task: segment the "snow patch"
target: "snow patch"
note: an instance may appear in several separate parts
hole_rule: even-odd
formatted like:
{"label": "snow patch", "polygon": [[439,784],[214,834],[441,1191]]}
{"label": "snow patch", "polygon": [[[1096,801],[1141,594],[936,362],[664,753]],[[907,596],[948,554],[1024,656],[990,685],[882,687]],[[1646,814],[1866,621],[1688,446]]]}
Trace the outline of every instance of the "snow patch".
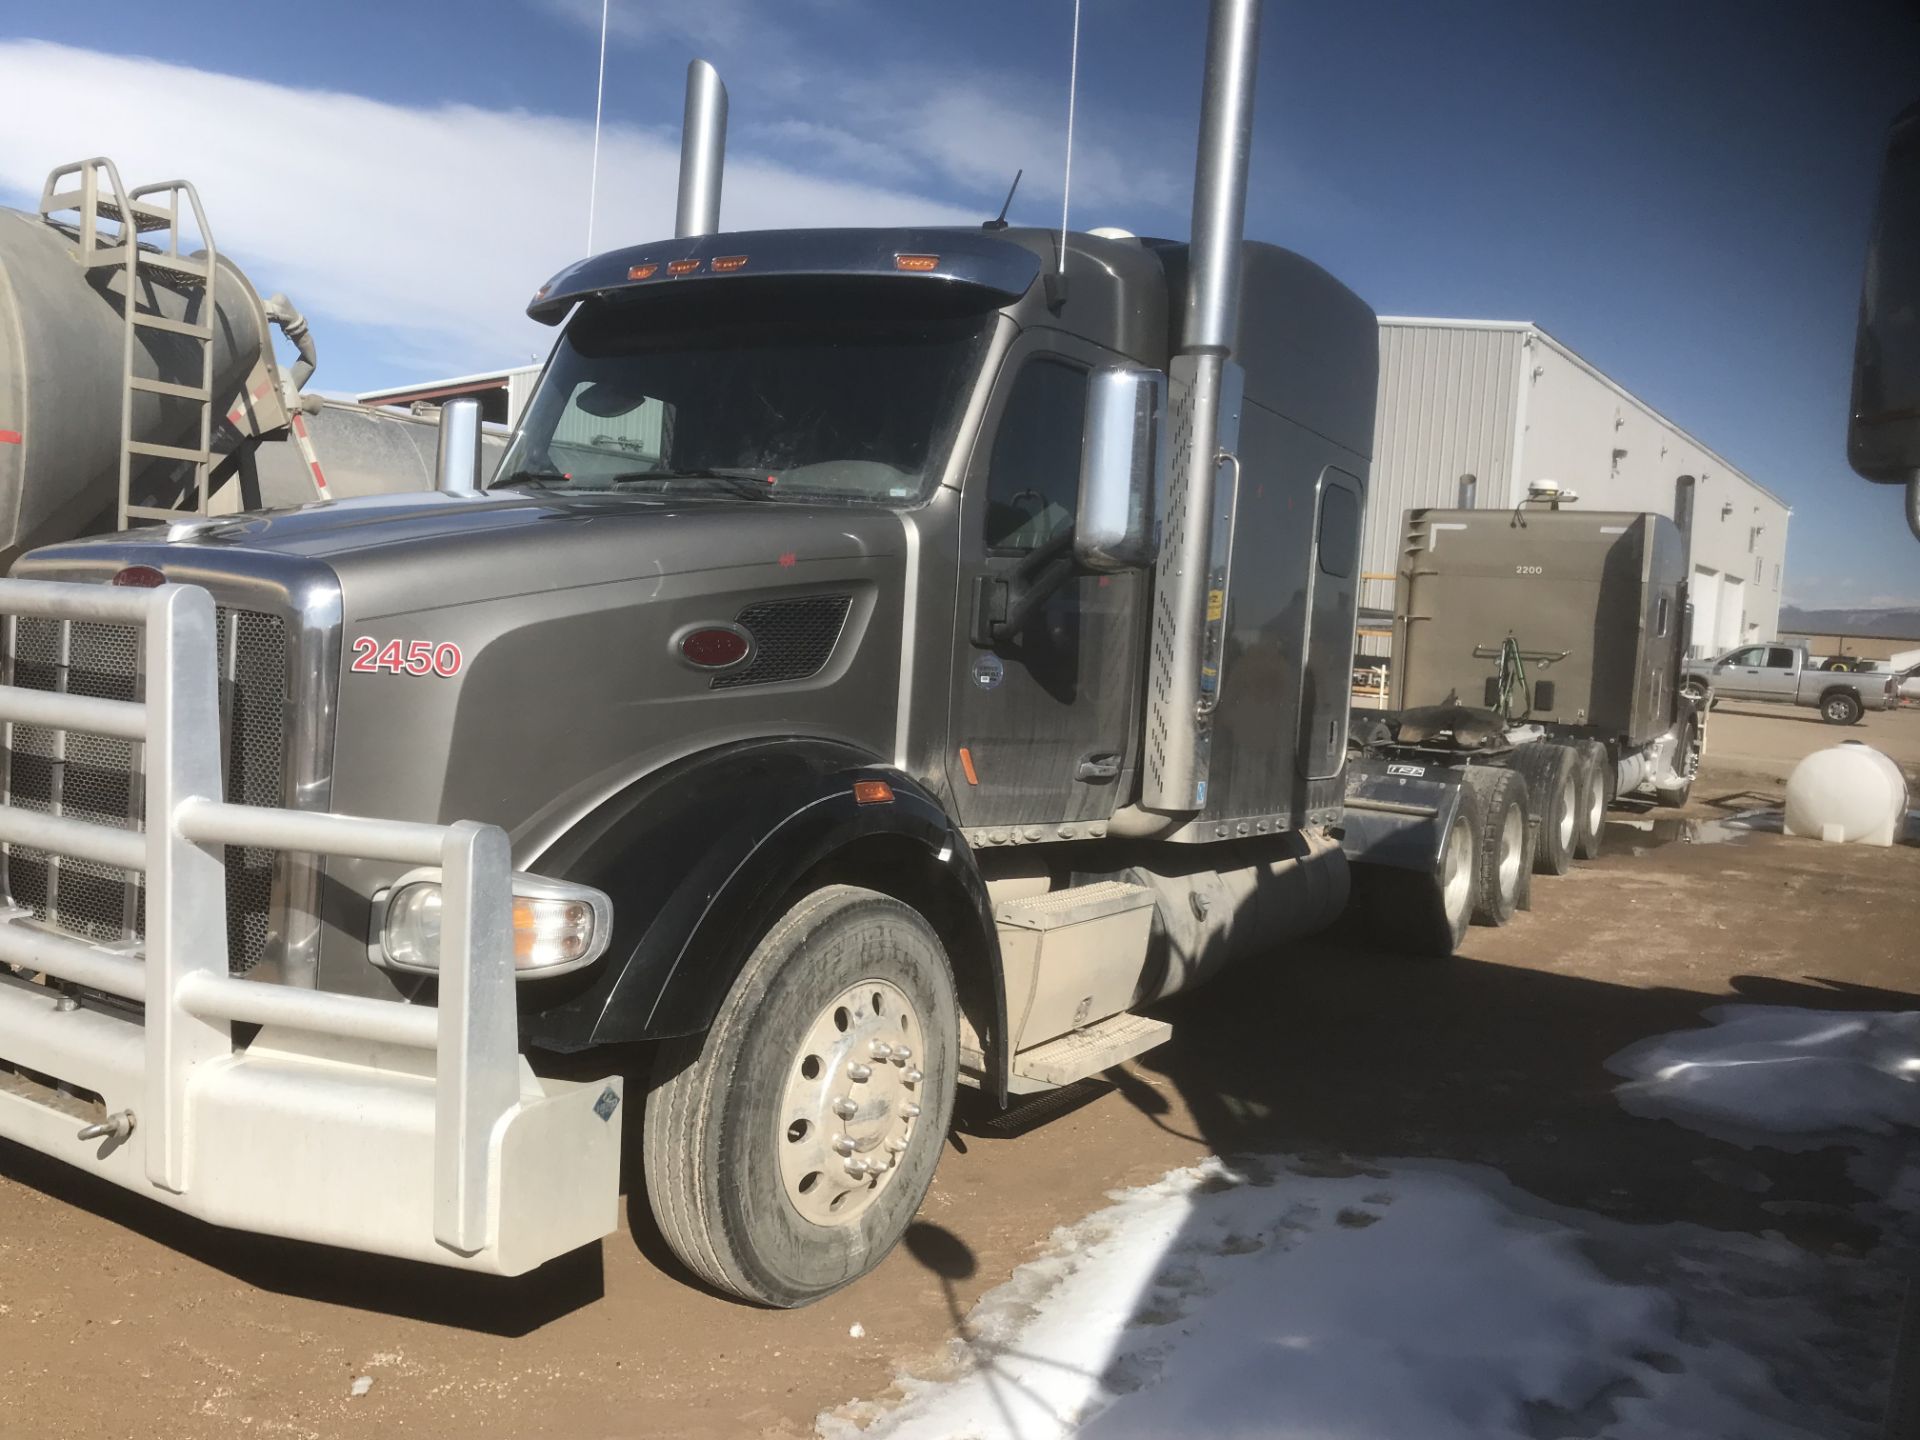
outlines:
{"label": "snow patch", "polygon": [[1841,1012],[1752,1005],[1722,1005],[1704,1011],[1709,1028],[1670,1033],[1638,1042],[1609,1058],[1606,1068],[1628,1081],[1615,1090],[1620,1103],[1633,1114],[1666,1119],[1724,1140],[1794,1149],[1834,1142],[1837,1132],[1888,1134],[1897,1127],[1920,1127],[1920,1012]]}
{"label": "snow patch", "polygon": [[[934,1375],[900,1376],[894,1398],[845,1406],[818,1422],[828,1440],[1056,1440],[1202,1435],[1240,1440],[1476,1440],[1629,1433],[1640,1439],[1735,1434],[1754,1440],[1861,1433],[1844,1397],[1803,1394],[1788,1404],[1773,1376],[1811,1352],[1816,1373],[1851,1369],[1823,1350],[1826,1324],[1768,1303],[1768,1295],[1806,1286],[1805,1259],[1781,1241],[1719,1236],[1687,1226],[1633,1227],[1549,1209],[1482,1169],[1412,1162],[1387,1170],[1280,1160],[1233,1167],[1213,1159],[1115,1197],[1112,1206],[1055,1233],[1047,1253],[980,1300]],[[1858,1401],[1865,1387],[1856,1374],[1834,1393]],[[1788,1415],[1816,1410],[1802,1429]]]}

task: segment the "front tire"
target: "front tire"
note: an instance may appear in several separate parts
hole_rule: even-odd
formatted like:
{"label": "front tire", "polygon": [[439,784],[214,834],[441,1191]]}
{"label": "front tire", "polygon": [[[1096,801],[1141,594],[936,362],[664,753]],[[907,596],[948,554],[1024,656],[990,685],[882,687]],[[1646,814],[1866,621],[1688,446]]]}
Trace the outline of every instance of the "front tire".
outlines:
{"label": "front tire", "polygon": [[663,1239],[690,1271],[715,1288],[758,1304],[786,1309],[815,1301],[870,1272],[895,1248],[925,1197],[950,1123],[957,1077],[958,1011],[949,960],[931,925],[908,905],[878,892],[836,884],[804,896],[765,934],[723,1002],[709,1032],[664,1046],[645,1108],[643,1159],[650,1203]]}

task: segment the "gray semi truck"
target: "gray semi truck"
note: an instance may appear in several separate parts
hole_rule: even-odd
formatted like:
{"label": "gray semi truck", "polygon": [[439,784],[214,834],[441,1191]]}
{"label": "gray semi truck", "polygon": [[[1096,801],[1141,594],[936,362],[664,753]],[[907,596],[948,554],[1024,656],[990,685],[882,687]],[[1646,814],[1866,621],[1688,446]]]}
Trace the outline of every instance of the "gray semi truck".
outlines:
{"label": "gray semi truck", "polygon": [[1355,919],[1388,944],[1419,953],[1451,953],[1472,921],[1502,925],[1526,902],[1528,873],[1564,874],[1575,860],[1600,854],[1606,810],[1616,797],[1640,796],[1676,807],[1687,800],[1705,740],[1706,705],[1685,681],[1689,615],[1685,540],[1672,521],[1656,514],[1565,509],[1557,487],[1546,486],[1514,511],[1418,509],[1407,512],[1396,586],[1389,709],[1354,711],[1347,776],[1346,844],[1359,889]]}
{"label": "gray semi truck", "polygon": [[31,553],[0,588],[5,625],[5,922],[0,924],[0,1134],[218,1224],[498,1273],[519,1273],[615,1228],[622,1118],[639,1104],[647,1196],[667,1243],[708,1284],[765,1305],[800,1305],[865,1274],[900,1238],[928,1187],[959,1085],[998,1098],[1072,1083],[1167,1037],[1142,1007],[1333,921],[1343,908],[1348,683],[1378,354],[1370,308],[1309,260],[1241,237],[1258,15],[1253,0],[1215,0],[1190,242],[1012,228],[717,231],[722,91],[695,70],[677,237],[584,259],[538,289],[528,312],[561,333],[500,472],[481,490],[472,435],[450,406],[441,491],[169,524]]}

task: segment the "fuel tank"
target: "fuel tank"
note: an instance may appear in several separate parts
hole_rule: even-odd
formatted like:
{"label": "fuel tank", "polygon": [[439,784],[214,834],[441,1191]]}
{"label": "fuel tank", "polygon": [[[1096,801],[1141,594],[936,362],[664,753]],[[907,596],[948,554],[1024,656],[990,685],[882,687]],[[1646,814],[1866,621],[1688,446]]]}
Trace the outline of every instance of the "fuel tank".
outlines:
{"label": "fuel tank", "polygon": [[[119,265],[82,269],[72,233],[32,213],[0,208],[0,567],[8,566],[22,550],[111,525],[117,493],[122,403],[125,271]],[[258,295],[241,271],[221,256],[213,285],[215,419],[242,388],[269,342],[268,322]],[[134,332],[133,373],[148,379],[199,384],[199,340],[142,326]],[[191,401],[135,391],[132,420],[134,438],[166,444],[198,445],[199,409]],[[142,302],[166,318],[199,322],[208,299],[200,288],[177,289],[155,282]],[[177,462],[136,456],[132,487],[136,501],[157,502]]]}

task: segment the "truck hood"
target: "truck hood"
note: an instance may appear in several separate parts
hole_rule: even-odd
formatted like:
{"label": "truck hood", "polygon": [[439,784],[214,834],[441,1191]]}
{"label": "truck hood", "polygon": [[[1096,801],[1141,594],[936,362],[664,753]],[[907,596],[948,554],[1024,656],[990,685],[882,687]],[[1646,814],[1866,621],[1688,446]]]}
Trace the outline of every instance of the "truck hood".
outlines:
{"label": "truck hood", "polygon": [[220,571],[222,554],[277,555],[330,568],[360,616],[416,611],[582,586],[730,569],[801,579],[813,566],[894,555],[904,549],[902,519],[891,511],[771,500],[639,497],[518,492],[473,498],[434,493],[378,496],[267,513],[211,519],[53,546],[34,552],[25,573],[66,573],[140,561],[184,580],[201,567]]}

